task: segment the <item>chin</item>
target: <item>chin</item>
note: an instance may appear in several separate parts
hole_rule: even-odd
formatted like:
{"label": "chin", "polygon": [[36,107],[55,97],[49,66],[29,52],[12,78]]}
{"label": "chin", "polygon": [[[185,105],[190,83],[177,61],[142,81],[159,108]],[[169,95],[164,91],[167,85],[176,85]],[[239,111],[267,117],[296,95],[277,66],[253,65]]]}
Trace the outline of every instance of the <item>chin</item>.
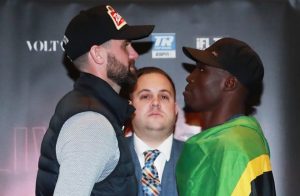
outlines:
{"label": "chin", "polygon": [[155,125],[155,122],[153,122],[151,123],[146,127],[150,130],[157,131],[159,131],[165,128],[165,126],[158,124],[157,125],[157,121]]}
{"label": "chin", "polygon": [[185,99],[184,100],[185,106],[187,109],[191,109],[192,107],[189,101]]}

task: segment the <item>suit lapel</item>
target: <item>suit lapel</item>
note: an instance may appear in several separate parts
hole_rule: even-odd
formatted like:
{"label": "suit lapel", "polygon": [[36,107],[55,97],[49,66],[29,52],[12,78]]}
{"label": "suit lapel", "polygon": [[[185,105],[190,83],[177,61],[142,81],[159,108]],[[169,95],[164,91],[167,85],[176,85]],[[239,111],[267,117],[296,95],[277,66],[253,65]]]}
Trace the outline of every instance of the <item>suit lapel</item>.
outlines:
{"label": "suit lapel", "polygon": [[[179,141],[173,139],[173,140],[170,159],[165,165],[161,183],[162,187],[162,191],[160,195],[163,196],[169,196],[167,195],[177,196],[176,181],[175,175],[175,171],[176,163],[181,152],[182,147],[183,143]],[[139,194],[138,195],[142,196],[143,194],[141,185],[140,181],[142,174],[142,170],[136,153],[134,147],[133,137],[132,136],[127,138],[128,143],[129,147],[131,153],[135,168],[135,172],[138,183]]]}
{"label": "suit lapel", "polygon": [[139,191],[138,195],[143,195],[142,190],[141,184],[140,182],[142,175],[142,171],[139,160],[135,151],[134,146],[133,137],[131,136],[127,138],[128,143],[131,154],[135,169],[135,173],[138,184],[138,193]]}

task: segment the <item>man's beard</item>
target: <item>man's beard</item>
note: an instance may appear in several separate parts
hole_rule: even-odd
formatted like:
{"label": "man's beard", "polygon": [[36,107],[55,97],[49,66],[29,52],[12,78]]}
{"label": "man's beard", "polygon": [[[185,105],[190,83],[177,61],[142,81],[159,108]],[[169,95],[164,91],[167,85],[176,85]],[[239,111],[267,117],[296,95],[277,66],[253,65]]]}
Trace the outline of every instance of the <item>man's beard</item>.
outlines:
{"label": "man's beard", "polygon": [[129,65],[130,66],[127,66],[123,64],[115,58],[116,57],[108,53],[107,62],[107,77],[117,84],[122,88],[132,88],[135,84],[137,80],[136,71],[136,69],[134,65],[134,61],[131,61]]}

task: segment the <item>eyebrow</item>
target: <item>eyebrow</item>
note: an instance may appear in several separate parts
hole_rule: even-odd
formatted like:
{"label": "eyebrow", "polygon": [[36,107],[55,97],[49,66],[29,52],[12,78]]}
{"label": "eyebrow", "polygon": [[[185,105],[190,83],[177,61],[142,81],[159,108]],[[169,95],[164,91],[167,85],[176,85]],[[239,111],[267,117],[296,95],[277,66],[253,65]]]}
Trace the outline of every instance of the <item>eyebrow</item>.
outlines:
{"label": "eyebrow", "polygon": [[122,44],[123,43],[131,43],[129,44],[133,43],[129,40],[123,40]]}
{"label": "eyebrow", "polygon": [[[174,94],[170,91],[166,89],[161,89],[163,90],[159,90],[159,93],[163,92],[161,93],[166,93],[170,95]],[[137,92],[138,96],[139,95],[144,92],[153,92],[151,90],[147,89],[143,89]]]}

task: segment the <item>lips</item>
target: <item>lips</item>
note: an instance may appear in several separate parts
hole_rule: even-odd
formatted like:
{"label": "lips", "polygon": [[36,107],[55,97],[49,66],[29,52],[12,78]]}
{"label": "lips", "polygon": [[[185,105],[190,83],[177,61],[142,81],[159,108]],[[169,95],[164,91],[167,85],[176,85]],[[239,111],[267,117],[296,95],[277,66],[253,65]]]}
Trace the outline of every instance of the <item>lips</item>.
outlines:
{"label": "lips", "polygon": [[190,93],[190,88],[191,88],[189,84],[190,83],[188,83],[185,88],[185,91],[183,93],[184,96]]}
{"label": "lips", "polygon": [[147,115],[150,116],[162,116],[162,113],[160,112],[151,112]]}

